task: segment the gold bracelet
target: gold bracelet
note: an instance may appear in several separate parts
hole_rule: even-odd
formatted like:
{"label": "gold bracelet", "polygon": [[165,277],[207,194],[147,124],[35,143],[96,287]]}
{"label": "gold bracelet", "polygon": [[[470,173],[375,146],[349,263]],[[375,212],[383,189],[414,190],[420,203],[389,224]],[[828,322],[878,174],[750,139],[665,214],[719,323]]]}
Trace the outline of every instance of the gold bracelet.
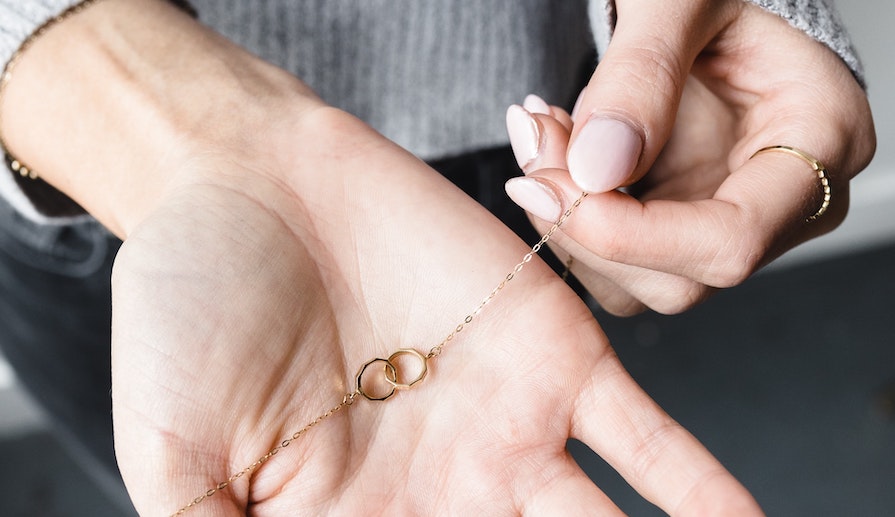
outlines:
{"label": "gold bracelet", "polygon": [[[27,37],[13,54],[7,62],[0,77],[0,107],[2,107],[2,101],[7,85],[12,80],[14,70],[23,55],[34,43],[38,39],[54,26],[67,19],[83,11],[101,0],[83,0],[66,9],[59,14],[49,19],[41,25]],[[3,150],[7,166],[13,171],[24,177],[35,179],[39,177],[38,173],[18,159],[10,152],[2,133],[2,116],[0,116],[0,146]],[[194,17],[198,16],[195,10],[186,0],[167,0],[173,4]]]}
{"label": "gold bracelet", "polygon": [[[413,348],[399,348],[387,358],[377,357],[367,361],[359,369],[354,379],[354,388],[352,392],[342,394],[340,401],[288,436],[284,436],[281,441],[254,462],[200,493],[186,504],[169,516],[176,517],[183,515],[209,498],[231,487],[238,480],[251,474],[297,440],[303,437],[313,428],[340,412],[346,411],[359,400],[364,399],[373,402],[382,402],[390,399],[399,391],[409,390],[424,380],[435,359],[439,357],[448,344],[480,315],[485,308],[523,269],[533,259],[588,196],[588,192],[583,192],[537,242],[474,309],[439,342],[426,353]],[[416,366],[410,374],[403,372],[398,359],[403,359],[412,366]],[[567,279],[572,262],[571,255],[566,262],[562,278]],[[378,383],[370,383],[369,376],[380,375]]]}

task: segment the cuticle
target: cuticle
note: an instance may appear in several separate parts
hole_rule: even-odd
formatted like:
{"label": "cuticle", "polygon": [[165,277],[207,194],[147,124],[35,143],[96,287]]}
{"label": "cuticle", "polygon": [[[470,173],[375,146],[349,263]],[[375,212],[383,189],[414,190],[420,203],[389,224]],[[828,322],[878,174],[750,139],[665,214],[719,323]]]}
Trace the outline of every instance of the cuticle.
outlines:
{"label": "cuticle", "polygon": [[531,121],[534,132],[534,136],[536,141],[536,148],[534,156],[532,157],[521,167],[523,171],[529,168],[529,166],[535,162],[542,154],[546,141],[546,132],[543,125],[537,117],[523,107],[522,109],[528,114]]}
{"label": "cuticle", "polygon": [[555,200],[560,207],[561,211],[565,209],[562,197],[558,193],[557,195],[557,190],[553,183],[547,180],[540,178],[534,177],[533,179]]}

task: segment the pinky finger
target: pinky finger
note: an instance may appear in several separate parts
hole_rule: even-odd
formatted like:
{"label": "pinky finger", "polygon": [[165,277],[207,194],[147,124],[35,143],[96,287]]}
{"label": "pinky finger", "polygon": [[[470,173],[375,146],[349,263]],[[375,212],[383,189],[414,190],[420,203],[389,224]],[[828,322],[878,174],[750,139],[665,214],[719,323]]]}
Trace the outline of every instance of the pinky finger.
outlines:
{"label": "pinky finger", "polygon": [[563,126],[568,132],[572,131],[573,122],[571,117],[566,110],[558,106],[550,105],[540,97],[531,93],[525,99],[522,106],[531,113],[550,116]]}

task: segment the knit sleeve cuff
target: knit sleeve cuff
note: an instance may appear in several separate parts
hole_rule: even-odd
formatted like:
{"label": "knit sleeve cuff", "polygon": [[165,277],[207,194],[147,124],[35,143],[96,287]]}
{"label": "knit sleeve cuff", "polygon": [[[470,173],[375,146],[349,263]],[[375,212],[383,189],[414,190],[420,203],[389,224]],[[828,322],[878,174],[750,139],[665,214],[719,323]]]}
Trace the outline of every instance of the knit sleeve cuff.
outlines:
{"label": "knit sleeve cuff", "polygon": [[838,11],[831,0],[749,0],[754,4],[787,20],[790,25],[804,32],[814,39],[824,44],[838,54],[851,70],[857,81],[866,88],[863,66],[845,28]]}
{"label": "knit sleeve cuff", "polygon": [[[783,18],[792,26],[802,31],[812,38],[830,48],[845,62],[860,85],[866,88],[863,66],[853,46],[838,12],[831,0],[748,0],[752,3]],[[615,0],[589,0],[589,14],[598,54],[603,56],[608,46],[616,20]]]}
{"label": "knit sleeve cuff", "polygon": [[5,65],[11,57],[29,35],[46,22],[78,2],[77,0],[32,0],[28,1],[14,0],[0,0],[0,61]]}

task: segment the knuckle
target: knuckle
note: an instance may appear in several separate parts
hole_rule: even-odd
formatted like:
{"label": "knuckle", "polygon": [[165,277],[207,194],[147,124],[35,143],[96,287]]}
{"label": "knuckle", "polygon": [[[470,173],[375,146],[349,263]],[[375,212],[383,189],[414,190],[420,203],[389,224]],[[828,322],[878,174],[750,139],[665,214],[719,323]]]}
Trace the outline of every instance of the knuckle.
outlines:
{"label": "knuckle", "polygon": [[678,286],[670,287],[665,287],[656,291],[657,295],[653,298],[645,302],[648,307],[658,313],[666,315],[673,315],[682,313],[692,308],[700,303],[710,296],[712,290],[708,287],[691,280],[681,278]]}
{"label": "knuckle", "polygon": [[598,242],[597,254],[604,259],[613,262],[623,262],[624,252],[626,248],[624,240],[618,232],[607,232],[601,236]]}
{"label": "knuckle", "polygon": [[[850,71],[837,61],[828,75],[839,79],[826,84],[816,84],[809,87],[807,98],[812,100],[810,106],[815,112],[808,127],[801,128],[804,135],[817,135],[819,128],[826,128],[821,131],[824,147],[835,150],[825,164],[832,165],[841,178],[849,180],[869,165],[876,152],[877,146],[877,139],[871,107],[866,93],[854,79]],[[806,110],[800,110],[797,116],[802,117]]]}
{"label": "knuckle", "polygon": [[712,287],[723,288],[730,288],[741,284],[757,270],[761,263],[764,253],[758,250],[765,248],[760,246],[751,246],[747,245],[740,248],[729,250],[719,253],[709,268],[706,275],[706,283]]}
{"label": "knuckle", "polygon": [[852,139],[852,150],[854,166],[849,178],[852,177],[868,166],[876,153],[877,145],[877,139],[874,124],[870,110],[865,98],[862,108],[855,118],[861,121],[859,129],[851,134],[855,135]]}
{"label": "knuckle", "polygon": [[631,317],[642,313],[646,310],[646,306],[631,296],[624,298],[616,297],[605,299],[597,299],[598,303],[603,310],[613,316],[618,317]]}
{"label": "knuckle", "polygon": [[762,264],[776,237],[775,232],[766,230],[768,222],[762,220],[762,214],[758,213],[742,214],[739,219],[727,228],[725,240],[717,240],[712,243],[716,251],[707,262],[701,276],[702,282],[708,286],[716,288],[728,288],[740,285],[754,273]]}
{"label": "knuckle", "polygon": [[681,425],[670,419],[650,431],[645,436],[641,437],[640,442],[632,454],[631,476],[639,486],[647,483],[655,468],[662,460],[669,447],[686,432]]}
{"label": "knuckle", "polygon": [[604,311],[616,317],[627,317],[636,315],[646,310],[646,306],[624,289],[610,282],[605,281],[604,276],[597,279],[593,273],[585,273],[577,277],[599,307]]}
{"label": "knuckle", "polygon": [[587,246],[592,253],[605,260],[612,262],[620,262],[626,249],[626,238],[620,230],[606,228],[598,232],[594,232],[589,236],[590,240]]}
{"label": "knuckle", "polygon": [[632,79],[648,89],[652,94],[663,96],[662,102],[678,98],[683,87],[686,67],[676,57],[676,53],[664,41],[650,40],[649,46],[643,45],[631,48],[620,64],[630,73],[624,80],[628,81]]}

